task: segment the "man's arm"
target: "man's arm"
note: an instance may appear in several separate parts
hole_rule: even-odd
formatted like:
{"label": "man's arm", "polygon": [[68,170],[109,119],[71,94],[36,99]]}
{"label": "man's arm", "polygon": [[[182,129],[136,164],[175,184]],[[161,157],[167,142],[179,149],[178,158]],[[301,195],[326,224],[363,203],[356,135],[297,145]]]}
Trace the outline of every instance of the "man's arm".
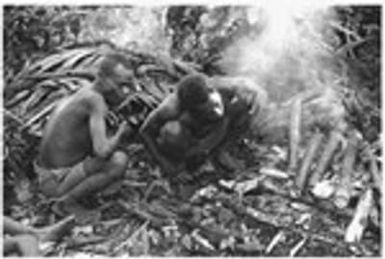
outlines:
{"label": "man's arm", "polygon": [[179,109],[176,94],[172,94],[163,101],[156,109],[151,112],[142,125],[139,132],[143,139],[144,143],[155,158],[159,162],[161,166],[164,170],[172,170],[172,163],[164,156],[160,153],[159,148],[156,142],[156,139],[162,126],[166,123],[171,120],[177,119],[179,115]]}
{"label": "man's arm", "polygon": [[107,133],[106,126],[105,117],[107,113],[107,108],[106,104],[104,100],[101,96],[95,94],[90,97],[91,110],[90,119],[90,132],[92,140],[94,152],[98,157],[107,158],[115,151],[122,136],[127,128],[126,122],[122,123],[116,133],[111,138],[107,138]]}
{"label": "man's arm", "polygon": [[212,83],[217,90],[224,90],[232,93],[233,97],[232,102],[244,102],[250,107],[248,112],[251,116],[257,114],[260,109],[264,109],[268,104],[268,96],[266,90],[252,80],[248,78],[244,77],[215,77],[211,79]]}

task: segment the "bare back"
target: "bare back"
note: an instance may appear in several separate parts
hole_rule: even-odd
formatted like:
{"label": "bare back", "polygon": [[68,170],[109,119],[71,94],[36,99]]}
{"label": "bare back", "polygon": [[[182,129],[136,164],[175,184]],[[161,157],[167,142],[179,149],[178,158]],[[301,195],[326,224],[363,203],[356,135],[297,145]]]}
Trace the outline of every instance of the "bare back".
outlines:
{"label": "bare back", "polygon": [[53,113],[46,126],[41,145],[38,160],[39,165],[48,168],[55,168],[71,166],[82,160],[93,153],[93,146],[90,128],[90,118],[92,111],[92,103],[94,98],[97,93],[87,88],[88,89],[83,89],[61,102]]}

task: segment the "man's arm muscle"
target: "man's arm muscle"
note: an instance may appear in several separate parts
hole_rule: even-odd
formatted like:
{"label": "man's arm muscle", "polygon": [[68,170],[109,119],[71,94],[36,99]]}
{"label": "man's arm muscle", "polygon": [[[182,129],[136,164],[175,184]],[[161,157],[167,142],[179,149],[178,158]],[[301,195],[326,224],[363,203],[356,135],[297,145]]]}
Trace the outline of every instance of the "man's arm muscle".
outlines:
{"label": "man's arm muscle", "polygon": [[149,150],[158,161],[162,167],[169,167],[170,163],[160,152],[155,140],[157,137],[162,126],[167,122],[174,119],[177,119],[179,114],[179,110],[175,93],[165,99],[155,110],[150,113],[143,124],[140,129],[140,133],[143,139],[145,144]]}
{"label": "man's arm muscle", "polygon": [[266,90],[264,89],[251,79],[243,77],[214,77],[211,82],[217,90],[223,89],[226,91],[232,92],[234,96],[233,100],[239,99],[245,102],[249,105],[249,114],[254,114],[258,113],[260,109],[266,107],[268,103],[268,96]]}
{"label": "man's arm muscle", "polygon": [[101,96],[96,95],[92,95],[89,100],[91,105],[90,124],[90,132],[94,151],[96,155],[100,157],[105,158],[109,157],[116,148],[120,139],[121,135],[123,134],[124,128],[121,126],[114,136],[109,139],[107,137],[107,132],[106,128],[105,117],[107,113],[107,107],[104,100]]}

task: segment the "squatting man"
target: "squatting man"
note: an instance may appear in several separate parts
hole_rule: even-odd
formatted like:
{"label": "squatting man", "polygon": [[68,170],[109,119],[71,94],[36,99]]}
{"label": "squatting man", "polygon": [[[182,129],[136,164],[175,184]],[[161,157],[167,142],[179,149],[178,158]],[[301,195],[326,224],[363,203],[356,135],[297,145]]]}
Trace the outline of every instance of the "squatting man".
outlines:
{"label": "squatting man", "polygon": [[231,159],[224,151],[226,145],[245,133],[249,128],[251,122],[258,119],[267,104],[267,93],[250,80],[243,78],[215,77],[210,79],[201,74],[193,74],[185,77],[177,84],[175,92],[171,94],[153,111],[149,115],[141,127],[140,132],[148,149],[159,163],[163,171],[172,175],[184,169],[193,168],[200,164],[202,160],[213,154],[217,161],[232,169],[232,163],[227,163]]}

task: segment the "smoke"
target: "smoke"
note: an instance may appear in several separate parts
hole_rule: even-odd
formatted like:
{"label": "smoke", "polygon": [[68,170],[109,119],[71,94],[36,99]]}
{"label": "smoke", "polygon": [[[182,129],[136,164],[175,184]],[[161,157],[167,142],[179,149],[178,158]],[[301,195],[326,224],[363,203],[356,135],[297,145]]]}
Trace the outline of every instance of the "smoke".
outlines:
{"label": "smoke", "polygon": [[[340,68],[336,64],[330,42],[336,36],[327,24],[336,18],[332,7],[312,2],[308,4],[288,1],[283,1],[278,5],[269,4],[265,0],[261,6],[255,5],[251,7],[237,6],[232,7],[229,13],[231,17],[223,22],[237,20],[246,14],[251,30],[225,49],[223,57],[219,64],[226,74],[237,76],[242,75],[253,78],[268,91],[270,99],[277,101],[284,101],[299,92],[305,90],[324,87],[333,85],[341,76]],[[162,54],[168,54],[172,41],[165,31],[165,13],[168,7],[156,7],[152,8],[144,7],[107,7],[101,9],[86,19],[82,33],[83,40],[94,41],[100,39],[108,39],[120,47]],[[214,13],[220,10],[217,6],[208,11],[213,13],[214,24],[223,21]],[[209,31],[205,36],[211,36]]]}
{"label": "smoke", "polygon": [[165,31],[165,15],[166,7],[156,7],[152,8],[144,7],[130,7],[105,7],[100,9],[88,16],[84,23],[84,28],[81,34],[81,40],[88,41],[108,40],[122,48],[157,53],[168,53],[171,43]]}
{"label": "smoke", "polygon": [[242,37],[225,50],[220,66],[228,75],[243,75],[254,78],[257,82],[267,90],[271,99],[277,101],[284,101],[300,91],[329,86],[339,78],[339,72],[330,45],[325,42],[331,41],[334,35],[328,28],[328,24],[334,17],[333,8],[326,6],[304,5],[290,5],[285,1],[280,5],[269,5],[246,7],[247,18],[252,27],[259,29]]}

